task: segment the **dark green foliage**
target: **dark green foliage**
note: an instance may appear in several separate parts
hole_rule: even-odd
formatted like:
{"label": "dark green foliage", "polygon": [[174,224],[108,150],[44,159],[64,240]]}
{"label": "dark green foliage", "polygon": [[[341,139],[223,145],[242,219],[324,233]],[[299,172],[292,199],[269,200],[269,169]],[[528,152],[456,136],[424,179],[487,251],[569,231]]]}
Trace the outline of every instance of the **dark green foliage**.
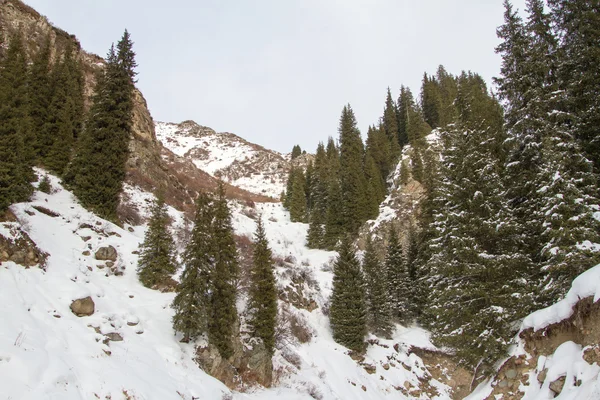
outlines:
{"label": "dark green foliage", "polygon": [[344,222],[342,214],[340,211],[340,206],[342,199],[341,189],[338,180],[332,180],[329,187],[328,196],[328,206],[326,215],[324,236],[323,241],[325,248],[332,250],[336,247],[340,239],[344,232]]}
{"label": "dark green foliage", "polygon": [[65,51],[63,58],[54,68],[51,75],[52,84],[54,88],[51,101],[49,105],[48,119],[45,125],[45,133],[49,138],[49,147],[41,156],[46,167],[61,176],[64,172],[70,160],[75,140],[80,134],[82,124],[83,104],[83,78],[80,64],[74,57],[72,49],[69,45]]}
{"label": "dark green foliage", "polygon": [[298,145],[294,145],[291,154],[291,159],[293,160],[301,155],[302,155],[302,151],[300,146]]}
{"label": "dark green foliage", "polygon": [[117,45],[117,52],[112,47],[108,55],[105,70],[98,78],[89,118],[80,139],[77,152],[65,179],[73,188],[74,193],[85,206],[107,219],[117,220],[116,211],[125,174],[125,164],[127,160],[132,118],[134,81],[136,64],[129,35],[127,30]]}
{"label": "dark green foliage", "polygon": [[338,250],[339,255],[334,264],[333,290],[331,295],[330,320],[333,332],[333,337],[335,341],[355,351],[363,351],[365,347],[364,338],[367,332],[366,322],[365,285],[359,262],[354,252],[349,238],[345,235]]}
{"label": "dark green foliage", "polygon": [[384,265],[379,258],[370,236],[368,235],[365,250],[362,266],[366,282],[367,316],[368,326],[371,332],[376,335],[386,337],[390,337],[393,328],[391,302],[387,282],[387,276]]}
{"label": "dark green foliage", "polygon": [[429,76],[425,73],[422,81],[421,96],[421,101],[423,112],[423,118],[432,129],[434,129],[440,126],[440,117],[442,105],[441,95],[439,86],[435,78]]}
{"label": "dark green foliage", "polygon": [[209,342],[215,345],[223,358],[229,358],[233,353],[233,338],[236,333],[234,329],[238,326],[238,318],[236,306],[237,286],[237,281],[239,273],[239,266],[231,222],[231,218],[224,190],[224,185],[220,183],[216,202],[214,208],[213,233],[213,243],[214,267],[212,275],[212,292],[208,331]]}
{"label": "dark green foliage", "polygon": [[316,209],[313,209],[309,217],[309,227],[306,240],[307,242],[307,247],[312,248],[324,248],[324,219]]}
{"label": "dark green foliage", "polygon": [[147,287],[151,288],[157,285],[166,283],[176,271],[177,267],[175,245],[171,234],[168,229],[169,223],[169,216],[167,212],[167,207],[160,195],[153,205],[151,211],[152,214],[150,218],[144,240],[140,246],[140,255],[138,263],[138,272],[140,281]]}
{"label": "dark green foliage", "polygon": [[401,161],[400,180],[400,184],[403,185],[407,185],[409,180],[410,174],[408,160],[403,160]]}
{"label": "dark green foliage", "polygon": [[311,203],[311,207],[309,217],[309,229],[307,235],[307,245],[311,248],[324,248],[324,226],[327,212],[328,202],[329,169],[327,157],[323,143],[319,143],[315,157],[313,178],[310,191]]}
{"label": "dark green foliage", "polygon": [[388,236],[388,242],[386,250],[385,263],[385,273],[387,278],[387,282],[392,308],[392,314],[395,319],[402,322],[407,322],[411,321],[412,317],[409,313],[409,302],[411,298],[409,280],[402,248],[395,226],[391,225]]}
{"label": "dark green foliage", "polygon": [[49,109],[53,93],[53,87],[52,80],[50,76],[50,38],[47,36],[40,50],[34,58],[29,73],[29,115],[31,119],[31,128],[34,133],[35,137],[34,145],[35,155],[40,158],[45,157],[49,150],[52,143],[52,136],[47,130],[47,123],[51,114]]}
{"label": "dark green foliage", "polygon": [[564,110],[570,114],[566,124],[572,128],[574,136],[579,140],[586,157],[592,162],[596,173],[600,173],[600,95],[600,74],[597,67],[600,63],[600,5],[597,0],[548,0],[559,39],[559,44],[557,66],[557,76],[560,90],[565,91],[564,102]]}
{"label": "dark green foliage", "polygon": [[388,87],[384,111],[384,115],[382,119],[382,128],[388,139],[390,151],[390,160],[394,161],[397,160],[400,155],[401,149],[401,145],[399,138],[398,118],[396,114],[396,106],[391,96],[390,90]]}
{"label": "dark green foliage", "polygon": [[295,168],[290,172],[291,186],[291,191],[288,195],[288,206],[290,213],[290,218],[292,222],[304,222],[306,219],[306,211],[307,203],[305,187],[306,185],[306,181],[305,176],[301,169]]}
{"label": "dark green foliage", "polygon": [[273,354],[275,343],[275,331],[277,316],[277,291],[273,267],[272,253],[267,240],[261,217],[257,222],[257,227],[254,240],[253,261],[250,277],[251,285],[249,291],[249,308],[251,315],[249,323],[253,330],[253,335],[262,340],[269,354]]}
{"label": "dark green foliage", "polygon": [[379,170],[382,181],[385,182],[393,167],[392,165],[390,143],[385,134],[383,127],[376,128],[374,127],[369,127],[367,135],[366,146],[366,153],[372,157]]}
{"label": "dark green foliage", "polygon": [[34,175],[32,168],[33,141],[31,137],[31,126],[28,113],[29,107],[27,84],[27,62],[20,34],[17,33],[11,36],[6,56],[0,65],[0,211],[5,211],[11,203],[27,200],[34,190],[30,183],[33,179]]}
{"label": "dark green foliage", "polygon": [[367,203],[366,192],[367,186],[363,168],[364,147],[353,111],[348,104],[343,109],[340,119],[339,131],[340,137],[340,171],[341,209],[344,231],[354,236],[357,233],[360,226],[366,219],[367,209],[366,205]]}
{"label": "dark green foliage", "polygon": [[368,152],[365,157],[364,168],[364,172],[367,186],[366,193],[367,208],[365,211],[365,215],[366,219],[373,219],[377,217],[379,209],[379,205],[384,198],[386,194],[384,181],[381,177],[380,172],[372,156]]}
{"label": "dark green foliage", "polygon": [[215,256],[214,255],[213,236],[214,200],[211,195],[201,192],[196,200],[196,212],[190,240],[186,247],[183,257],[184,270],[181,276],[181,280],[178,286],[177,294],[172,304],[175,311],[173,318],[173,326],[175,330],[183,333],[185,342],[195,339],[207,330],[210,311],[211,277],[213,270]]}
{"label": "dark green foliage", "polygon": [[52,188],[50,182],[50,181],[47,175],[44,175],[40,182],[38,186],[38,190],[44,193],[48,194],[51,192]]}
{"label": "dark green foliage", "polygon": [[399,136],[399,142],[401,147],[409,143],[408,128],[410,113],[409,111],[415,107],[414,99],[410,89],[404,86],[401,86],[400,95],[398,99],[397,106],[397,113]]}

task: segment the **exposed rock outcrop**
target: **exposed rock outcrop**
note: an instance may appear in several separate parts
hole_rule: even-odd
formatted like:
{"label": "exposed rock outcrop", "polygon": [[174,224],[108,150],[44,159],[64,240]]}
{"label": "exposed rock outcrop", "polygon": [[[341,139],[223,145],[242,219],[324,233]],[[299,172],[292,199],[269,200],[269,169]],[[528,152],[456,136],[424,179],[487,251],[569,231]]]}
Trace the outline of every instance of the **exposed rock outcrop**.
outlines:
{"label": "exposed rock outcrop", "polygon": [[28,267],[39,265],[44,269],[47,255],[36,247],[36,245],[18,223],[12,223],[8,222],[0,225],[1,228],[0,233],[0,263],[7,261],[11,261],[17,264]]}
{"label": "exposed rock outcrop", "polygon": [[[96,251],[95,256],[96,260],[115,262],[116,261],[118,257],[118,253],[116,249],[112,246],[104,246],[106,247],[101,247]],[[111,266],[114,265],[113,263]]]}
{"label": "exposed rock outcrop", "polygon": [[95,311],[95,304],[91,297],[90,296],[83,298],[74,300],[70,306],[71,311],[78,317],[88,316],[92,315]]}

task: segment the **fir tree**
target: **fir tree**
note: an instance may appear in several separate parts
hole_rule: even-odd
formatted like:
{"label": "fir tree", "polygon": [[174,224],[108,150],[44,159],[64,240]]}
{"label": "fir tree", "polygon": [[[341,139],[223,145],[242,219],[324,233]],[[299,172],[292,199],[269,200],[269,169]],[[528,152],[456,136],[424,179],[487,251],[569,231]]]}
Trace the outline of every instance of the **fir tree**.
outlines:
{"label": "fir tree", "polygon": [[312,207],[309,216],[309,229],[307,235],[307,246],[311,248],[323,248],[324,244],[324,227],[327,211],[329,172],[327,157],[323,143],[319,143],[315,156],[314,171],[311,188],[311,199]]}
{"label": "fir tree", "polygon": [[175,330],[182,333],[184,342],[189,342],[207,331],[211,304],[210,300],[212,283],[211,276],[213,272],[215,258],[213,237],[214,199],[208,193],[200,192],[196,200],[196,210],[193,229],[190,240],[186,247],[183,257],[184,270],[181,276],[181,280],[177,290],[177,294],[172,304],[175,311],[173,318],[173,326]]}
{"label": "fir tree", "polygon": [[386,195],[385,186],[373,157],[368,152],[365,157],[364,170],[366,180],[367,188],[366,192],[367,208],[365,211],[365,215],[366,219],[373,219],[377,217],[379,210],[379,205]]}
{"label": "fir tree", "polygon": [[557,73],[560,89],[565,91],[564,102],[565,110],[570,114],[570,118],[565,120],[568,126],[572,127],[574,136],[581,142],[581,148],[585,151],[585,155],[593,164],[596,173],[600,173],[600,95],[600,75],[596,66],[600,64],[600,48],[598,44],[600,37],[600,6],[596,0],[549,0],[548,2],[560,40],[558,69]]}
{"label": "fir tree", "polygon": [[337,245],[344,231],[344,222],[342,214],[339,209],[342,199],[342,195],[339,181],[337,179],[333,179],[330,183],[328,191],[328,206],[326,216],[323,243],[326,249],[333,250]]}
{"label": "fir tree", "polygon": [[409,309],[408,304],[411,296],[407,272],[401,244],[400,244],[397,232],[394,226],[391,224],[388,236],[388,243],[386,251],[385,264],[385,271],[387,279],[388,288],[391,300],[393,317],[399,321],[405,322],[410,320],[412,316],[409,313]]}
{"label": "fir tree", "polygon": [[151,210],[151,214],[144,240],[140,246],[140,255],[138,263],[138,271],[140,280],[144,286],[151,288],[158,284],[165,283],[176,270],[177,266],[175,246],[172,236],[168,229],[169,221],[169,216],[162,196],[158,196],[158,198],[153,205]]}
{"label": "fir tree", "polygon": [[251,317],[249,323],[252,327],[254,336],[260,338],[263,342],[269,354],[273,354],[275,343],[275,332],[277,312],[277,292],[273,268],[272,253],[267,240],[261,217],[257,222],[257,228],[255,233],[255,237],[253,255],[253,262],[250,277],[251,285],[249,291],[249,308],[251,313]]}
{"label": "fir tree", "polygon": [[31,128],[35,135],[34,147],[35,155],[42,158],[46,155],[49,150],[52,143],[52,134],[47,131],[47,122],[52,114],[49,109],[53,94],[53,90],[54,84],[51,79],[50,74],[50,38],[47,36],[40,50],[33,59],[31,67],[29,71],[28,87],[29,93],[29,115],[31,119]]}
{"label": "fir tree", "polygon": [[384,115],[382,119],[382,127],[388,139],[390,150],[390,160],[394,161],[399,157],[401,150],[401,144],[399,140],[399,136],[398,121],[396,113],[396,106],[392,99],[390,90],[388,86],[384,111]]}
{"label": "fir tree", "polygon": [[363,144],[353,111],[348,104],[343,109],[339,127],[340,141],[340,169],[341,211],[344,229],[347,232],[353,235],[357,233],[360,226],[366,219],[366,180],[364,175],[363,164],[364,149]]}
{"label": "fir tree", "polygon": [[447,72],[441,64],[436,73],[436,79],[439,89],[440,107],[438,111],[439,119],[439,127],[444,127],[454,122],[457,117],[456,109],[454,104],[457,94],[457,85],[456,78]]}
{"label": "fir tree", "polygon": [[441,95],[439,85],[434,77],[430,77],[425,73],[422,80],[421,97],[421,101],[423,112],[423,118],[432,129],[434,129],[440,126],[440,117],[442,105]]}
{"label": "fir tree", "polygon": [[32,146],[30,120],[28,115],[27,62],[20,33],[16,33],[11,36],[8,48],[4,59],[0,65],[0,211],[6,210],[12,203],[27,200],[34,190],[30,183],[34,176],[31,163]]}
{"label": "fir tree", "polygon": [[291,192],[289,196],[289,202],[288,200],[291,222],[303,222],[306,220],[307,204],[305,187],[306,185],[306,181],[304,173],[299,169],[293,169]]}
{"label": "fir tree", "polygon": [[362,267],[366,278],[367,318],[369,328],[373,334],[385,337],[390,337],[393,328],[392,319],[392,313],[388,288],[386,282],[386,275],[384,265],[380,260],[375,250],[371,237],[367,235],[367,239]]}
{"label": "fir tree", "polygon": [[339,255],[334,264],[333,289],[331,297],[330,314],[330,319],[334,340],[339,343],[355,351],[363,351],[365,347],[364,338],[367,332],[366,325],[365,287],[364,280],[359,263],[351,246],[350,239],[345,236],[342,240],[339,250]]}
{"label": "fir tree", "polygon": [[74,193],[84,205],[107,219],[117,220],[116,211],[125,174],[125,165],[128,155],[128,149],[132,120],[134,80],[136,73],[134,69],[136,65],[129,33],[126,31],[117,45],[117,52],[113,47],[109,52],[105,69],[98,79],[89,118],[79,144],[77,152],[70,168],[65,177],[66,181],[73,186]]}
{"label": "fir tree", "polygon": [[294,145],[291,154],[291,159],[293,160],[300,156],[302,153],[301,147],[298,145]]}
{"label": "fir tree", "polygon": [[385,188],[385,183],[392,169],[392,165],[390,143],[385,134],[383,127],[376,128],[374,127],[369,127],[367,135],[366,146],[366,153],[372,157],[379,170],[381,178],[384,183]]}
{"label": "fir tree", "polygon": [[409,143],[408,130],[408,125],[410,121],[410,110],[414,108],[415,104],[413,96],[409,88],[402,86],[401,87],[400,95],[397,104],[397,113],[399,136],[399,142],[401,147]]}
{"label": "fir tree", "polygon": [[45,126],[45,134],[50,137],[48,141],[50,145],[43,156],[45,166],[59,175],[63,174],[70,160],[74,142],[81,129],[81,116],[83,112],[83,99],[81,67],[74,58],[72,49],[69,45],[66,50],[63,58],[55,67],[51,75],[54,88],[52,99],[49,106],[49,118]]}
{"label": "fir tree", "polygon": [[212,292],[208,331],[209,343],[215,345],[223,358],[229,358],[233,353],[233,338],[236,333],[234,328],[239,326],[236,305],[237,289],[237,281],[239,274],[239,266],[231,221],[231,217],[225,196],[224,187],[221,181],[219,186],[217,199],[214,206],[213,239],[214,243],[213,252],[215,258],[212,276]]}

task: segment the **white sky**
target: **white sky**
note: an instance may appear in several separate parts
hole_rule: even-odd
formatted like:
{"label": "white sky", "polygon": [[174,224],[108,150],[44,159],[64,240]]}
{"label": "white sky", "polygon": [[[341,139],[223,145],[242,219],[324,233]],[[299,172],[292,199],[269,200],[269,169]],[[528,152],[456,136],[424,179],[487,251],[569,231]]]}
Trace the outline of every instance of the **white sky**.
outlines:
{"label": "white sky", "polygon": [[[77,36],[85,50],[104,56],[112,43],[118,41],[126,27],[131,33],[137,55],[139,85],[155,120],[174,122],[190,119],[219,131],[233,132],[251,141],[286,153],[296,144],[313,153],[318,142],[330,136],[337,137],[337,127],[343,104],[350,103],[354,110],[362,133],[381,116],[387,87],[391,88],[393,97],[397,98],[402,83],[418,95],[423,72],[434,73],[440,63],[453,75],[467,69],[480,73],[489,84],[499,71],[500,59],[493,51],[498,42],[495,32],[503,20],[502,0],[192,0],[24,0],[57,26]],[[514,0],[515,8],[524,9],[525,0]]]}

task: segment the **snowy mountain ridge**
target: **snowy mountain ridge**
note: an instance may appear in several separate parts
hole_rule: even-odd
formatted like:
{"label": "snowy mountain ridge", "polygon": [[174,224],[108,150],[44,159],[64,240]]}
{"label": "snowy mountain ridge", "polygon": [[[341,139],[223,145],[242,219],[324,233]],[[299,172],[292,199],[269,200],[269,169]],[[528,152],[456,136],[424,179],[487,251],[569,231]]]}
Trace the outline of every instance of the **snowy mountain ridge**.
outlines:
{"label": "snowy mountain ridge", "polygon": [[214,177],[218,177],[230,184],[253,193],[278,198],[284,189],[291,163],[289,154],[285,155],[280,153],[249,142],[232,133],[217,133],[213,129],[202,126],[192,121],[185,121],[178,124],[163,122],[155,122],[156,138],[167,148],[177,155],[190,159],[199,169],[208,173]]}

